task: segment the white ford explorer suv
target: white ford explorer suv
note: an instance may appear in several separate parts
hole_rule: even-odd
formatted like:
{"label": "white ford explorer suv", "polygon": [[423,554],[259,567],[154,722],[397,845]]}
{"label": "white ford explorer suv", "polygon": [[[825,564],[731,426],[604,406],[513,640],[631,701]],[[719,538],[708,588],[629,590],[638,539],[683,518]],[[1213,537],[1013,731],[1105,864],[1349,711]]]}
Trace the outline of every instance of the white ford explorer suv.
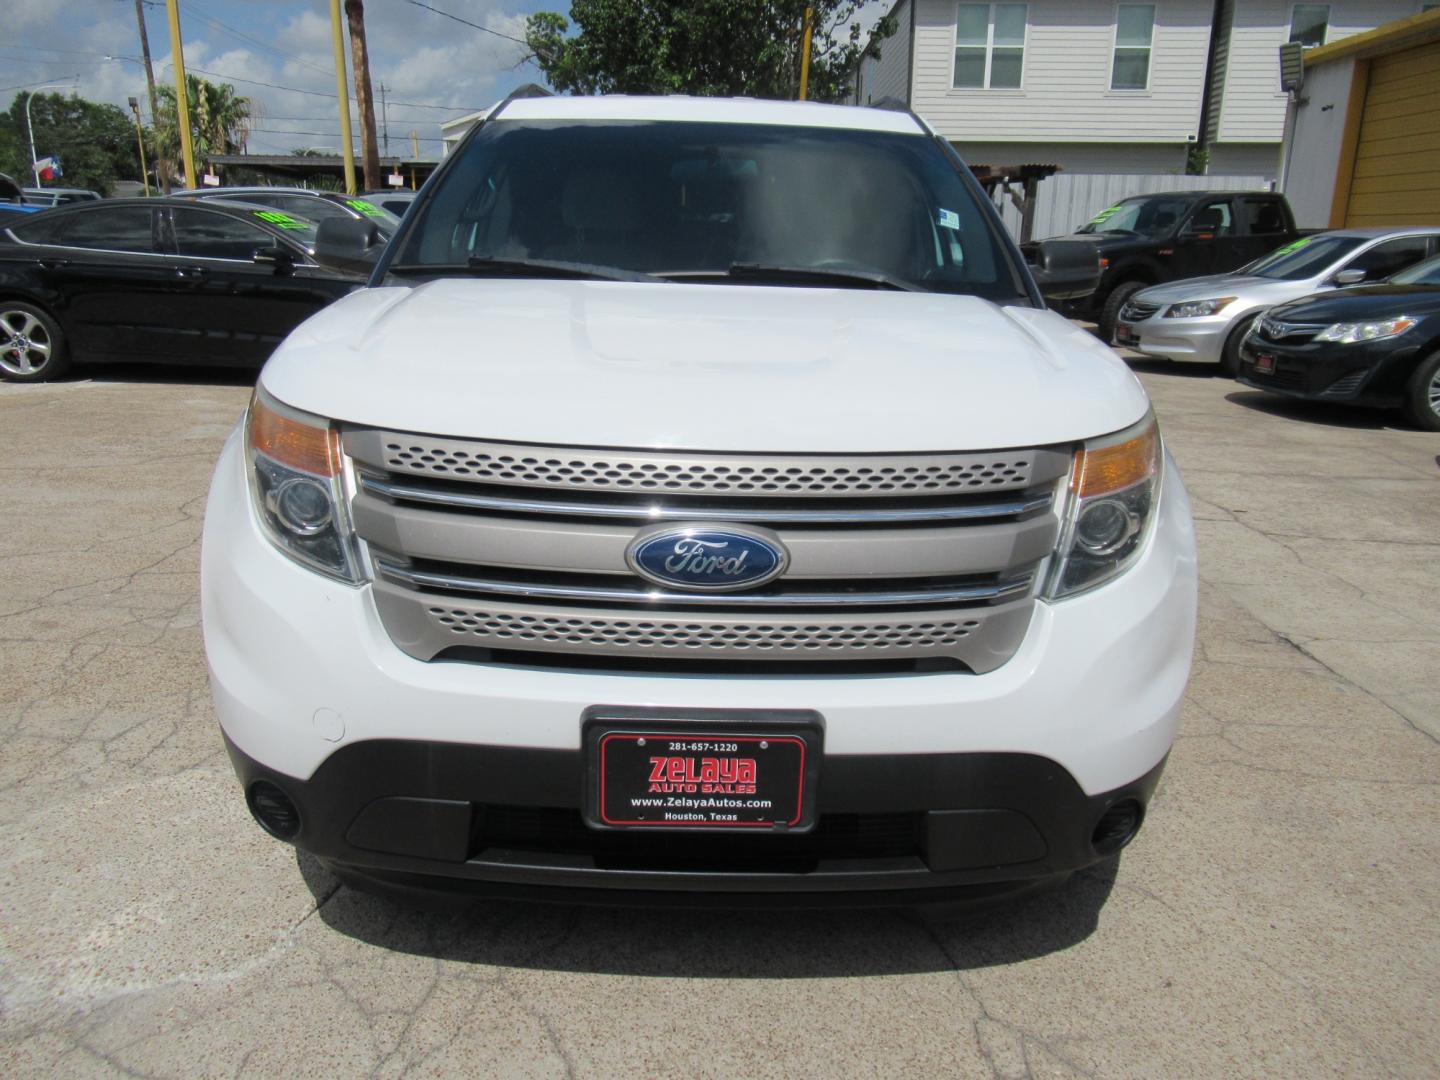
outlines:
{"label": "white ford explorer suv", "polygon": [[[1074,271],[1091,287],[1099,268],[1091,245],[1039,247],[1034,274],[955,152],[911,113],[806,104],[696,99],[514,97],[501,104],[444,162],[359,290],[302,324],[273,355],[215,473],[203,538],[204,631],[218,716],[249,807],[260,824],[366,888],[625,901],[814,903],[829,895],[867,904],[991,896],[1050,882],[1116,853],[1138,830],[1174,737],[1196,629],[1196,560],[1188,500],[1141,385],[1109,349],[1044,306]],[[320,242],[361,258],[374,237],[365,222],[335,222]]]}

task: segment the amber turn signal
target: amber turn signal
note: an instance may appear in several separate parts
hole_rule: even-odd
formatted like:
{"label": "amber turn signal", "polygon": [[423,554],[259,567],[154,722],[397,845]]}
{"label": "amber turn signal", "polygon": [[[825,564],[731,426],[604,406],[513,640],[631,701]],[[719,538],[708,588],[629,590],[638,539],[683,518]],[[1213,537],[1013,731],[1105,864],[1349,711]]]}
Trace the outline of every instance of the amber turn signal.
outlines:
{"label": "amber turn signal", "polygon": [[250,404],[248,437],[251,450],[291,468],[319,476],[336,476],[340,470],[341,455],[338,431],[303,422],[272,407],[257,391]]}
{"label": "amber turn signal", "polygon": [[1121,491],[1154,476],[1158,468],[1159,442],[1157,429],[1153,421],[1141,433],[1128,440],[1114,445],[1097,448],[1087,448],[1077,454],[1071,482],[1072,488],[1080,497],[1085,498]]}

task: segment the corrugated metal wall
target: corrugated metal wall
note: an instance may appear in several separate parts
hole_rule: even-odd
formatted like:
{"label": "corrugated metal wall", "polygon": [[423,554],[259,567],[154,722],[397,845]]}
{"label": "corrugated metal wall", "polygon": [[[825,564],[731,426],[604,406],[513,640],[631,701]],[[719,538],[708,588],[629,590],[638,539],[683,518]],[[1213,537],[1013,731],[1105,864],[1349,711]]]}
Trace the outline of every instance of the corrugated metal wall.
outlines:
{"label": "corrugated metal wall", "polygon": [[[1038,239],[1069,234],[1107,207],[1128,196],[1170,191],[1191,190],[1270,190],[1270,178],[1258,176],[1121,175],[1073,174],[1060,173],[1041,181],[1038,186],[1033,238]],[[1020,212],[1002,192],[996,191],[996,204],[1011,235],[1019,239]]]}

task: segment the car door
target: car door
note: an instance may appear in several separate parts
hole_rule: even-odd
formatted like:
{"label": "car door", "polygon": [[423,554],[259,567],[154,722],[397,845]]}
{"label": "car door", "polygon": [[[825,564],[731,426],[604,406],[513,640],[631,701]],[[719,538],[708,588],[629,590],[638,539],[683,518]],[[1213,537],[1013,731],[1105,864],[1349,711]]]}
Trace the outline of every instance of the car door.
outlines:
{"label": "car door", "polygon": [[1241,265],[1254,261],[1289,240],[1292,235],[1288,229],[1288,218],[1279,198],[1264,196],[1247,196],[1237,201],[1241,228],[1237,241],[1240,249]]}
{"label": "car door", "polygon": [[42,288],[57,296],[58,315],[77,352],[89,358],[153,358],[164,351],[166,312],[170,268],[157,243],[157,215],[156,208],[138,203],[80,209],[67,213],[36,254]]}
{"label": "car door", "polygon": [[322,307],[359,285],[358,280],[342,279],[311,264],[304,250],[241,212],[231,213],[216,208],[175,206],[170,209],[169,242],[173,248],[178,318],[195,340],[198,359],[220,364],[260,365],[292,329]]}
{"label": "car door", "polygon": [[1177,279],[1229,271],[1243,264],[1232,197],[1224,196],[1206,200],[1195,205],[1183,223],[1177,237],[1171,264],[1175,269],[1173,277]]}

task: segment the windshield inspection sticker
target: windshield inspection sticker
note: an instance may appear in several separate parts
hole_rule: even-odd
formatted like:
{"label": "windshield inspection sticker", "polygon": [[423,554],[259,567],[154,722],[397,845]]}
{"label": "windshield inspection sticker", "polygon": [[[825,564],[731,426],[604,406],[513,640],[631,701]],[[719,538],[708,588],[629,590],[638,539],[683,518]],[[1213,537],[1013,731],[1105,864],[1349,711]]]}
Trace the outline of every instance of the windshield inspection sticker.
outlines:
{"label": "windshield inspection sticker", "polygon": [[939,227],[952,230],[959,230],[961,226],[959,215],[955,211],[941,208],[938,212],[938,223]]}
{"label": "windshield inspection sticker", "polygon": [[302,230],[307,228],[306,224],[282,212],[276,211],[254,211],[256,217],[281,229]]}
{"label": "windshield inspection sticker", "polygon": [[346,201],[349,206],[365,215],[373,217],[381,216],[382,212],[380,208],[365,200],[359,199],[348,199]]}

